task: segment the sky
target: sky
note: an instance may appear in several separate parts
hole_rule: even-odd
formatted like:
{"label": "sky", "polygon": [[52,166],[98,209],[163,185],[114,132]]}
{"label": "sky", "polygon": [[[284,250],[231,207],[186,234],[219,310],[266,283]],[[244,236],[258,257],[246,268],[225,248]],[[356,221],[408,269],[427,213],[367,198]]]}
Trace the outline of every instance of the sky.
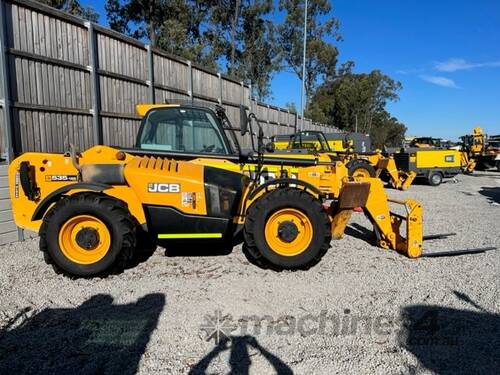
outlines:
{"label": "sky", "polygon": [[[407,135],[440,137],[455,140],[461,135],[471,133],[473,128],[479,124],[487,134],[500,134],[500,0],[377,0],[334,0],[332,15],[340,19],[340,32],[345,40],[335,43],[340,51],[339,63],[349,60],[355,61],[355,72],[368,72],[376,68],[401,82],[403,87],[400,93],[400,100],[388,106],[388,110],[408,127]],[[293,73],[283,72],[275,75],[272,81],[272,97],[268,102],[282,107],[288,102],[295,102],[298,108],[300,104],[300,81]],[[92,6],[101,14],[100,23],[107,24],[102,1],[88,0],[81,3]],[[283,16],[277,12],[272,18],[278,23]]]}

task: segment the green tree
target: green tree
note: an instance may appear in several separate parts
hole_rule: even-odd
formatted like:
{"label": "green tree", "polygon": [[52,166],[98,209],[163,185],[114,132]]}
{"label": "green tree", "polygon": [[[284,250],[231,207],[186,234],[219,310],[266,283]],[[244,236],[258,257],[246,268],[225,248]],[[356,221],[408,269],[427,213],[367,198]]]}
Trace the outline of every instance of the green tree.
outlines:
{"label": "green tree", "polygon": [[335,78],[326,81],[317,88],[306,114],[315,121],[334,125],[344,130],[371,134],[374,145],[378,147],[395,144],[401,141],[406,130],[405,126],[387,112],[386,106],[389,101],[395,101],[399,99],[398,93],[401,89],[401,84],[378,70],[368,73],[356,74],[352,72],[353,62],[348,62],[340,68]]}
{"label": "green tree", "polygon": [[374,147],[382,149],[384,146],[391,147],[401,146],[404,139],[404,136],[407,129],[406,126],[397,119],[384,110],[375,114],[373,119],[374,125],[370,134],[373,146]]}
{"label": "green tree", "polygon": [[105,6],[108,21],[111,28],[117,31],[131,36],[137,39],[148,40],[153,47],[158,47],[168,52],[202,64],[211,68],[217,68],[217,61],[222,52],[216,45],[212,46],[212,42],[217,38],[212,29],[204,26],[214,0],[210,1],[184,0],[129,0],[122,3],[120,0],[107,0]]}
{"label": "green tree", "polygon": [[[310,98],[319,81],[331,79],[335,75],[338,52],[337,48],[326,39],[331,38],[337,41],[342,40],[339,31],[339,20],[331,15],[332,8],[330,0],[308,0],[306,59],[306,75],[305,80],[306,98]],[[281,55],[286,66],[290,68],[302,80],[304,11],[305,0],[280,0],[279,5],[280,11],[286,11],[284,23],[278,26],[278,40],[281,47]]]}
{"label": "green tree", "polygon": [[125,2],[118,0],[107,0],[105,7],[110,27],[115,30],[129,35],[138,39],[149,40],[151,45],[211,68],[216,69],[223,65],[228,75],[236,79],[251,82],[254,88],[254,95],[262,99],[270,94],[270,82],[273,72],[279,67],[273,25],[266,17],[273,9],[273,0],[129,0]]}
{"label": "green tree", "polygon": [[218,40],[213,41],[213,45],[218,47],[223,53],[227,74],[235,79],[244,80],[252,83],[254,90],[253,94],[261,99],[270,96],[270,83],[273,73],[280,68],[279,53],[275,36],[275,28],[267,16],[273,11],[273,0],[219,0],[219,5],[212,10],[209,21],[210,27],[214,29],[213,33],[219,36]]}
{"label": "green tree", "polygon": [[95,9],[89,6],[82,6],[79,0],[36,0],[39,2],[50,6],[68,13],[78,16],[87,20],[93,22],[97,23],[99,19],[99,14],[95,10]]}
{"label": "green tree", "polygon": [[273,10],[272,0],[256,0],[249,3],[242,11],[242,24],[237,37],[239,44],[236,54],[235,71],[235,75],[240,79],[250,81],[253,85],[255,95],[260,99],[268,98],[271,93],[270,84],[273,73],[279,69],[280,65],[275,37],[275,30],[271,21],[263,18]]}

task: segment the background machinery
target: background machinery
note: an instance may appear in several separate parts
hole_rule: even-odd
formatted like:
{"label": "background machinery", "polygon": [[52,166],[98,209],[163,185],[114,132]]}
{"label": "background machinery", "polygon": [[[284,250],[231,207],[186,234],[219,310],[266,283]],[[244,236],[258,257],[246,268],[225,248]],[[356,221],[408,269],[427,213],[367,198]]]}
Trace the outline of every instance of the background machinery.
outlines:
{"label": "background machinery", "polygon": [[500,153],[500,137],[499,135],[487,137],[479,126],[473,129],[472,134],[465,135],[460,138],[462,142],[462,148],[469,160],[473,160],[479,169],[486,169],[496,167],[500,172],[500,163],[497,158]]}
{"label": "background machinery", "polygon": [[[338,132],[334,133],[323,133],[322,142],[326,141],[329,151],[346,152],[369,152],[371,149],[371,141],[370,136],[365,134],[352,132]],[[308,144],[307,135],[299,139],[292,134],[286,135],[276,135],[270,138],[276,151],[286,150],[304,148],[309,148],[317,144],[317,139],[311,139],[312,144]],[[304,131],[303,134],[308,133],[312,134],[315,131]],[[289,143],[293,140],[295,144]]]}
{"label": "background machinery", "polygon": [[393,150],[392,154],[396,162],[397,167],[402,170],[408,172],[414,172],[418,178],[424,179],[432,186],[437,186],[441,184],[445,178],[452,178],[461,172],[468,173],[472,173],[476,165],[475,159],[471,158],[469,153],[463,151],[460,146],[456,146],[449,141],[440,138],[424,137],[418,137],[412,139],[407,147],[399,149]]}
{"label": "background machinery", "polygon": [[[326,156],[290,159],[264,157],[263,131],[259,128],[257,146],[253,152],[247,152],[238,147],[233,128],[221,114],[204,107],[163,105],[147,107],[138,139],[143,149],[121,149],[97,145],[79,154],[74,149],[66,154],[26,153],[14,160],[9,167],[9,181],[14,217],[18,226],[39,232],[41,249],[47,262],[57,270],[73,276],[88,277],[122,270],[145,239],[159,245],[167,246],[203,241],[203,246],[242,242],[247,255],[260,265],[277,269],[307,269],[318,262],[330,246],[331,237],[341,238],[354,207],[361,207],[373,225],[378,245],[383,248],[396,250],[410,257],[420,257],[422,249],[422,205],[414,200],[392,201],[388,199],[379,178],[350,178],[342,162],[325,161]],[[260,175],[267,166],[277,167],[280,175],[265,182]],[[404,206],[406,214],[402,215],[390,212],[389,202]],[[246,134],[249,121],[243,107],[241,113],[241,133]],[[232,133],[238,152],[233,154],[226,132]]]}
{"label": "background machinery", "polygon": [[454,146],[454,145],[451,141],[445,140],[441,138],[423,137],[419,137],[412,139],[409,143],[408,147],[421,148],[427,148],[425,147],[434,148],[450,148]]}
{"label": "background machinery", "polygon": [[417,138],[413,139],[409,147],[396,151],[393,155],[398,168],[405,171],[414,171],[417,175],[417,177],[425,179],[430,185],[435,186],[440,185],[445,178],[450,178],[454,177],[461,172],[468,173],[472,173],[476,167],[483,169],[497,166],[500,171],[500,164],[495,159],[500,153],[500,141],[495,142],[495,137],[488,138],[483,132],[481,128],[475,127],[472,134],[461,137],[461,145],[453,146],[448,142],[441,139],[426,137]]}
{"label": "background machinery", "polygon": [[393,154],[394,159],[398,169],[408,172],[414,172],[418,178],[424,179],[432,186],[437,186],[441,184],[445,178],[453,178],[468,166],[470,167],[469,160],[465,158],[464,152],[453,149],[440,149],[428,147],[422,148],[405,148]]}
{"label": "background machinery", "polygon": [[[289,136],[288,148],[276,151],[279,153],[328,153],[333,159],[340,160],[347,166],[349,176],[360,177],[374,177],[381,178],[386,181],[394,188],[402,190],[408,190],[416,175],[412,170],[407,172],[398,169],[394,160],[391,156],[384,155],[381,151],[356,152],[352,146],[355,140],[343,138],[343,144],[348,148],[332,148],[330,142],[325,134],[320,131],[301,131]],[[369,141],[362,137],[358,137],[356,144],[360,147],[367,144],[370,145]]]}

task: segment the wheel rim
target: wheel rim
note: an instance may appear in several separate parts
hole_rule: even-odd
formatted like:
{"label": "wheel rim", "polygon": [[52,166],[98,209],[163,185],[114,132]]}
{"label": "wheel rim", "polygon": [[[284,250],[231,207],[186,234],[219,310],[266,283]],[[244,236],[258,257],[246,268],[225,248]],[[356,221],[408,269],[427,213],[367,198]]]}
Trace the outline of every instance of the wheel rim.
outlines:
{"label": "wheel rim", "polygon": [[440,175],[436,174],[434,174],[431,179],[433,180],[431,181],[435,184],[439,184],[441,180],[441,179]]}
{"label": "wheel rim", "polygon": [[111,235],[106,225],[99,219],[95,217],[87,215],[79,215],[69,219],[64,223],[59,232],[59,246],[65,257],[75,263],[84,265],[93,264],[102,259],[108,252],[111,245]]}
{"label": "wheel rim", "polygon": [[370,173],[367,169],[363,168],[357,168],[353,173],[353,177],[371,177]]}
{"label": "wheel rim", "polygon": [[[302,212],[298,210],[290,208],[286,208],[276,212],[267,220],[265,228],[265,237],[268,244],[271,249],[278,254],[284,256],[295,256],[305,251],[309,246],[313,237],[313,229],[312,224],[308,217]],[[283,230],[295,227],[297,231],[293,230],[284,235]]]}

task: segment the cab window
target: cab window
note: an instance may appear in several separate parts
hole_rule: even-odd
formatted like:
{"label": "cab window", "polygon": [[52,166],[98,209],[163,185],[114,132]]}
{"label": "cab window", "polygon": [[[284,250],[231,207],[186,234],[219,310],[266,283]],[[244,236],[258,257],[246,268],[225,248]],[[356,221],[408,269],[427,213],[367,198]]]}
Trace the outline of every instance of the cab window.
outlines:
{"label": "cab window", "polygon": [[139,139],[138,146],[143,149],[192,153],[205,153],[228,154],[229,152],[220,128],[218,121],[211,112],[193,108],[159,108],[150,111],[145,119]]}

